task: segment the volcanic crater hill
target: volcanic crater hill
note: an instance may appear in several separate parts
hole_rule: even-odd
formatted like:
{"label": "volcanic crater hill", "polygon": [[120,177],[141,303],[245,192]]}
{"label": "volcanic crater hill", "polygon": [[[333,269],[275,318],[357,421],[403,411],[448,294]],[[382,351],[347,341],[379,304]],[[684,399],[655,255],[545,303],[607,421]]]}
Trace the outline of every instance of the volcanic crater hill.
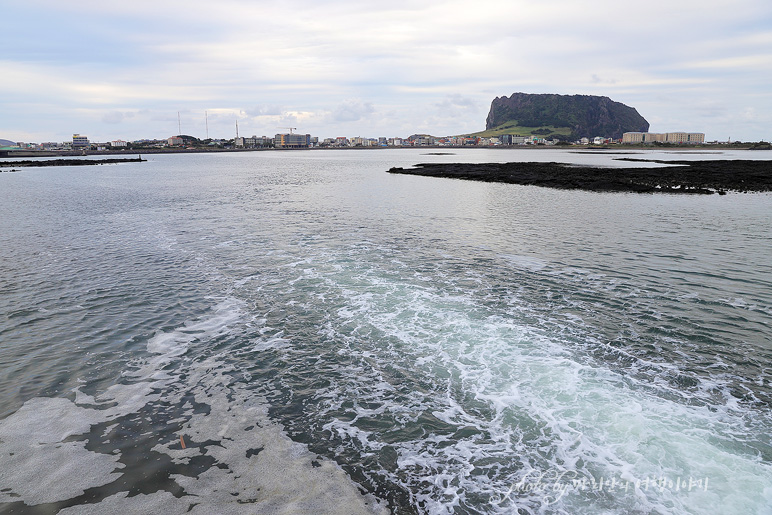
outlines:
{"label": "volcanic crater hill", "polygon": [[542,135],[559,139],[568,139],[593,138],[598,136],[621,139],[624,132],[648,132],[649,122],[638,113],[636,109],[604,96],[514,93],[509,97],[498,97],[493,100],[486,122],[486,132],[494,132],[499,134]]}

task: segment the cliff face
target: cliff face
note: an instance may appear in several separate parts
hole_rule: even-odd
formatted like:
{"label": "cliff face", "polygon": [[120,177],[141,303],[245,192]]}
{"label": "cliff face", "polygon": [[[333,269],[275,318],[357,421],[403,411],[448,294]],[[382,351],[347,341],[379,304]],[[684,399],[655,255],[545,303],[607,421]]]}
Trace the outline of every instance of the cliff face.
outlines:
{"label": "cliff face", "polygon": [[602,96],[513,93],[510,97],[498,97],[493,100],[486,122],[486,130],[492,130],[508,122],[513,122],[522,127],[566,127],[571,129],[571,137],[575,139],[586,137],[591,138],[599,136],[621,139],[623,132],[648,132],[649,124],[634,108]]}

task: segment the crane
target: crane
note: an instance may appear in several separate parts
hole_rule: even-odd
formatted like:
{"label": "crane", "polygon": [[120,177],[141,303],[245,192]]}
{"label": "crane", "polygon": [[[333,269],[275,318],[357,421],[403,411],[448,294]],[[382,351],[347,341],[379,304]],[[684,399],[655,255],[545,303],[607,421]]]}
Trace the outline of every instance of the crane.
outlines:
{"label": "crane", "polygon": [[297,128],[293,127],[279,127],[283,129],[288,129],[290,132],[290,134],[293,134],[293,130],[297,130]]}

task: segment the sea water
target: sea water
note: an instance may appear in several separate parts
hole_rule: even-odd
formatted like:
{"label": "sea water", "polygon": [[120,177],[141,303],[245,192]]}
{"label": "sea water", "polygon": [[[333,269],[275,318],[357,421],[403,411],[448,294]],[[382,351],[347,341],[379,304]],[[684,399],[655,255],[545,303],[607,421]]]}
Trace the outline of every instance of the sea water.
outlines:
{"label": "sea water", "polygon": [[[624,167],[617,154],[548,150],[409,150],[150,155],[147,162],[105,166],[26,169],[0,177],[0,513],[772,513],[772,329],[772,195],[695,196],[599,193],[386,174],[388,168],[426,162],[554,161]],[[626,157],[666,159],[772,159],[768,152],[644,153]]]}

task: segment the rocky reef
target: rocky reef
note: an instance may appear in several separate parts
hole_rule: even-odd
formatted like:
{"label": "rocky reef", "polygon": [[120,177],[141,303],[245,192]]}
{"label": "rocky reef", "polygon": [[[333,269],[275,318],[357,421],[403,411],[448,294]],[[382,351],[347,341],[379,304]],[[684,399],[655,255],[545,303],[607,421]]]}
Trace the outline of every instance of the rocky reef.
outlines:
{"label": "rocky reef", "polygon": [[115,158],[93,159],[50,159],[28,160],[18,160],[0,161],[0,168],[5,167],[40,167],[63,166],[80,166],[123,163],[128,162],[143,162],[147,160],[138,157],[136,158]]}
{"label": "rocky reef", "polygon": [[723,194],[728,191],[747,192],[772,192],[772,161],[735,160],[669,161],[621,158],[628,161],[645,161],[669,165],[664,167],[647,167],[603,168],[573,165],[554,162],[545,163],[537,162],[493,163],[474,164],[460,163],[447,164],[443,163],[418,164],[412,169],[391,168],[388,173],[527,185],[564,189],[615,192],[694,194]]}

